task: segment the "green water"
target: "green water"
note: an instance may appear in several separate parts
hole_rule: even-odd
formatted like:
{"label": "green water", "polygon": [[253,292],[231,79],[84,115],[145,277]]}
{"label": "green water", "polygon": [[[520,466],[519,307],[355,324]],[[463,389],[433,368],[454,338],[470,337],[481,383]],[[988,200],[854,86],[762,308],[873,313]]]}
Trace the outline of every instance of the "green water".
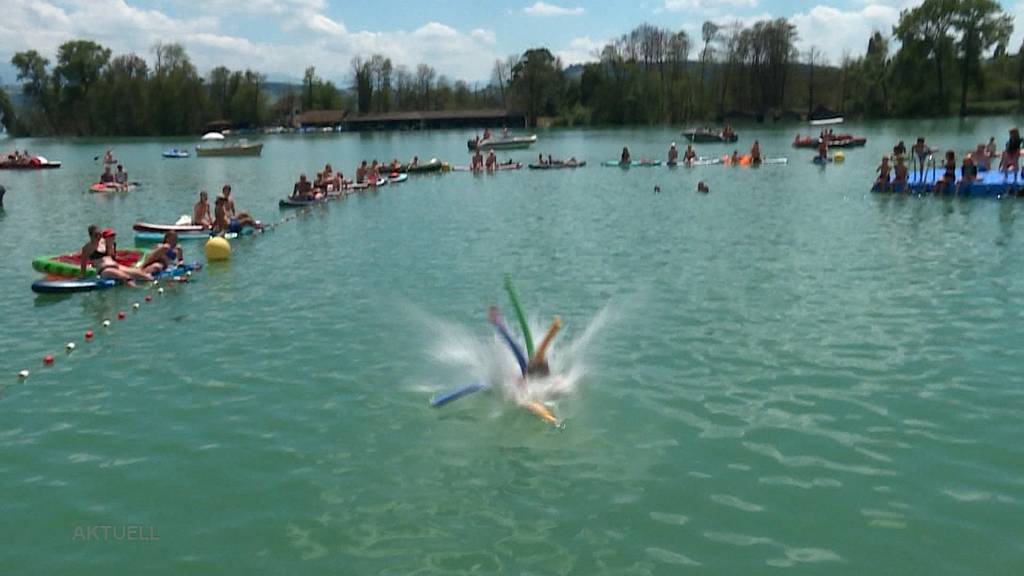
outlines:
{"label": "green water", "polygon": [[[161,159],[158,152],[183,141],[0,140],[0,149],[21,148],[65,162],[59,171],[0,174],[8,192],[0,219],[0,479],[0,573],[5,574],[760,574],[1015,574],[1024,566],[1024,452],[1018,439],[1024,408],[1021,347],[1024,337],[1024,201],[877,196],[865,192],[875,163],[899,136],[964,150],[994,134],[1003,140],[1010,119],[847,126],[870,140],[867,148],[848,152],[846,164],[819,168],[787,144],[805,126],[739,127],[744,148],[758,137],[767,156],[790,156],[788,167],[618,170],[596,166],[628,144],[634,156],[662,156],[677,130],[542,132],[534,150],[501,154],[528,161],[539,152],[586,159],[590,166],[574,171],[428,175],[314,210],[265,235],[236,241],[231,262],[209,265],[188,285],[168,286],[165,293],[124,289],[60,298],[33,295],[32,257],[79,248],[89,223],[117,227],[126,246],[134,220],[169,221],[188,211],[198,188],[233,184],[237,205],[269,223],[284,216],[275,205],[297,176],[330,162],[350,175],[360,158],[437,157],[464,164],[466,132],[267,137],[262,159]],[[556,313],[564,320],[550,362],[573,386],[550,404],[566,426],[556,431],[496,393],[481,393],[436,410],[427,405],[432,394],[514,366],[485,320],[488,305],[499,304],[512,317],[501,283],[511,273],[538,335]],[[100,172],[93,158],[110,146],[142,187],[109,197],[85,192]],[[119,526],[107,539],[83,539],[76,528]],[[127,525],[141,526],[145,540],[114,539]],[[99,323],[121,310],[130,317],[104,331]],[[133,314],[130,305],[147,293],[155,299]],[[694,194],[698,179],[708,181],[711,195]],[[187,244],[186,258],[202,260],[195,244]],[[57,355],[55,367],[42,367],[43,354]],[[723,147],[702,146],[704,155],[724,154]]]}

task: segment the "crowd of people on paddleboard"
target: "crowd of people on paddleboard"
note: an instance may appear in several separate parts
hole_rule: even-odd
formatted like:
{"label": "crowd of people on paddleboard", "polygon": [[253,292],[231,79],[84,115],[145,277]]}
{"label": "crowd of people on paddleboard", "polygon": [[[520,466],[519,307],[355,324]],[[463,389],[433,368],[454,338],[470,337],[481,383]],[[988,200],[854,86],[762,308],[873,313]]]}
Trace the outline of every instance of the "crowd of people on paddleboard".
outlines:
{"label": "crowd of people on paddleboard", "polygon": [[907,164],[908,151],[902,139],[895,145],[891,155],[883,156],[877,169],[873,189],[877,191],[908,193],[913,186],[924,187],[935,193],[952,193],[958,195],[969,190],[979,178],[979,172],[986,172],[993,169],[993,160],[998,159],[995,169],[1002,174],[1004,183],[1018,184],[1022,175],[1020,160],[1021,152],[1024,142],[1018,128],[1009,128],[1007,141],[1002,151],[998,150],[995,137],[990,137],[987,143],[978,144],[974,151],[963,154],[958,173],[955,150],[949,149],[936,160],[936,156],[942,149],[933,148],[927,144],[924,137],[919,137],[909,150],[909,159],[912,163],[913,179]]}

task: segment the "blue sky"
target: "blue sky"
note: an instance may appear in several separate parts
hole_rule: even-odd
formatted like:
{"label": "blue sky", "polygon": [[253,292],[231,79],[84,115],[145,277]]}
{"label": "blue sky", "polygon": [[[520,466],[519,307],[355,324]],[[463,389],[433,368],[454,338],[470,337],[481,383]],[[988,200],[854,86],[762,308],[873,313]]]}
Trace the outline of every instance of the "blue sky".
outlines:
{"label": "blue sky", "polygon": [[[71,38],[92,38],[119,53],[133,51],[151,60],[150,48],[156,41],[183,43],[202,73],[219,64],[233,69],[250,67],[276,77],[300,77],[306,65],[315,65],[322,76],[344,83],[350,77],[349,62],[354,55],[385,54],[397,64],[413,69],[420,62],[430,63],[442,74],[472,82],[487,82],[494,60],[536,46],[546,46],[568,63],[590,60],[605,42],[644,22],[690,33],[698,42],[701,23],[708,19],[723,22],[785,16],[797,24],[802,51],[814,45],[836,63],[844,53],[861,54],[873,28],[889,32],[901,9],[916,4],[921,0],[644,0],[640,2],[619,0],[474,0],[377,0],[372,2],[340,0],[5,0],[0,24],[0,78],[5,84],[15,81],[8,60],[17,51],[33,48],[52,58],[58,45]],[[1013,15],[1024,12],[1024,0],[1019,4],[1002,4]],[[1020,42],[1021,32],[1015,32],[1014,51]]]}

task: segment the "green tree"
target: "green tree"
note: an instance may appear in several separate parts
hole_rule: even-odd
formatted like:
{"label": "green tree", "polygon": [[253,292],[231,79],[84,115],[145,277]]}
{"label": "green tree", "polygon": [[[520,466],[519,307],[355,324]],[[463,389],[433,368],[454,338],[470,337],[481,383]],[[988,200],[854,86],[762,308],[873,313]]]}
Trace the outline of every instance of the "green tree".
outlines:
{"label": "green tree", "polygon": [[104,70],[96,85],[97,117],[90,122],[92,126],[105,133],[124,135],[137,135],[151,132],[146,122],[148,91],[148,67],[144,59],[134,54],[115,56]]}
{"label": "green tree", "polygon": [[[901,78],[906,80],[904,90],[911,92],[907,101],[915,101],[921,104],[914,107],[922,113],[932,112],[943,113],[948,110],[949,96],[947,90],[946,75],[953,51],[952,31],[956,5],[961,0],[925,0],[922,4],[912,9],[902,11],[898,22],[893,31],[901,45],[897,58]],[[931,83],[918,84],[910,79],[910,75],[919,76],[924,63],[930,61],[935,64],[935,75],[934,79],[937,89],[937,96],[929,98],[926,94],[931,91],[921,89]]]}
{"label": "green tree", "polygon": [[59,92],[60,112],[60,122],[63,128],[71,128],[76,134],[91,134],[96,116],[96,101],[91,98],[91,93],[103,70],[110,60],[111,50],[89,40],[73,40],[63,44],[58,48],[57,63],[53,72],[54,85]]}
{"label": "green tree", "polygon": [[545,48],[527,50],[512,72],[512,89],[525,105],[528,122],[535,126],[538,116],[556,114],[563,84],[563,79],[560,62]]}
{"label": "green tree", "polygon": [[956,45],[961,84],[960,116],[967,115],[967,98],[968,86],[972,80],[981,81],[981,67],[980,62],[982,54],[995,45],[1005,48],[1013,29],[1012,16],[1003,12],[1001,6],[993,0],[958,0],[955,5],[955,9],[952,19],[952,26],[960,34]]}
{"label": "green tree", "polygon": [[52,132],[54,124],[51,117],[52,111],[51,101],[50,78],[47,68],[49,61],[34,50],[30,50],[23,52],[18,52],[12,58],[11,62],[17,70],[17,80],[22,83],[22,93],[28,104],[28,114],[24,114],[23,123],[18,132],[30,134],[42,131]]}
{"label": "green tree", "polygon": [[16,120],[17,120],[14,108],[10,99],[6,91],[0,86],[0,124],[4,127],[7,132],[15,132]]}

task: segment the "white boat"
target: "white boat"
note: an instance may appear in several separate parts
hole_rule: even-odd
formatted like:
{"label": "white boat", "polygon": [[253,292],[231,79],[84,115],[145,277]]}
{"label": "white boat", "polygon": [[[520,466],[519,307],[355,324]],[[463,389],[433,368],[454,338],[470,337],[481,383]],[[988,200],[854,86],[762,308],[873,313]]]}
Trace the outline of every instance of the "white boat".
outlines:
{"label": "white boat", "polygon": [[484,140],[471,139],[467,141],[467,145],[470,151],[496,149],[515,149],[528,148],[538,140],[536,134],[528,136],[492,136]]}
{"label": "white boat", "polygon": [[196,146],[196,153],[197,157],[226,157],[249,156],[260,156],[263,145],[262,143],[249,143],[245,139],[241,139],[236,142],[231,143],[223,142],[219,145],[200,145]]}

